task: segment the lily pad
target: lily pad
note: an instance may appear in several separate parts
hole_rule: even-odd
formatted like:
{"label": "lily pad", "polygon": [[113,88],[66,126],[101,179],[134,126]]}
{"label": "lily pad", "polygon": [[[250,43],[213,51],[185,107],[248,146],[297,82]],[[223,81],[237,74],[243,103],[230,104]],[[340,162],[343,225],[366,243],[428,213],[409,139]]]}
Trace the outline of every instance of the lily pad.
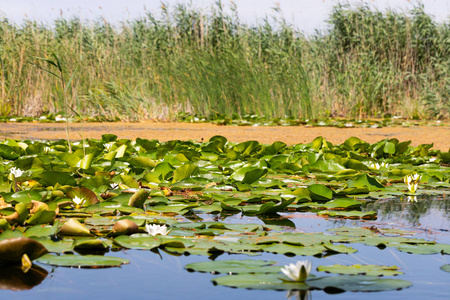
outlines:
{"label": "lily pad", "polygon": [[354,275],[361,275],[382,276],[386,276],[399,275],[404,273],[399,270],[398,272],[399,268],[395,266],[370,265],[362,265],[358,264],[354,265],[339,265],[335,265],[327,266],[318,266],[316,270],[331,273],[343,274]]}
{"label": "lily pad", "polygon": [[304,282],[295,282],[287,280],[285,276],[281,274],[243,274],[239,275],[230,275],[218,277],[212,280],[215,284],[220,285],[237,288],[268,290],[298,290],[321,289],[329,293],[335,293],[349,291],[357,291],[372,292],[397,290],[412,286],[411,282],[399,279],[382,279],[372,276],[360,276],[362,275],[350,276],[344,275],[325,277],[319,277],[308,279]]}
{"label": "lily pad", "polygon": [[128,264],[129,260],[122,258],[108,256],[92,255],[87,255],[81,256],[68,254],[59,256],[51,254],[47,254],[39,258],[37,261],[41,263],[55,266],[66,267],[94,268],[98,268],[119,267],[124,264]]}
{"label": "lily pad", "polygon": [[223,261],[211,261],[192,263],[186,265],[185,268],[189,271],[206,272],[210,272],[215,274],[224,273],[232,274],[249,273],[271,273],[280,271],[280,266],[272,266],[277,263],[274,261],[247,260],[225,260]]}
{"label": "lily pad", "polygon": [[40,243],[32,239],[24,237],[19,237],[17,238],[5,239],[0,242],[0,265],[22,264],[22,257],[25,253],[31,260],[33,260],[40,257],[48,252],[46,248]]}

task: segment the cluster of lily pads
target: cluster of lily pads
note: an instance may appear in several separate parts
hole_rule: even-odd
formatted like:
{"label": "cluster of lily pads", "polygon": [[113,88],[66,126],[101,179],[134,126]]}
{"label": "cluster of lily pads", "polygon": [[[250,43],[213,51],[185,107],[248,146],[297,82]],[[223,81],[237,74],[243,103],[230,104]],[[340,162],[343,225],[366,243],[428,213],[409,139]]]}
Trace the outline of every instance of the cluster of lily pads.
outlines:
{"label": "cluster of lily pads", "polygon": [[110,119],[100,116],[74,116],[67,118],[61,114],[54,114],[50,113],[48,114],[42,115],[38,117],[24,116],[0,116],[0,123],[20,123],[24,122],[43,123],[63,123],[67,121],[73,123],[82,122],[95,122],[116,121],[120,121],[118,118],[114,119]]}
{"label": "cluster of lily pads", "polygon": [[370,128],[380,128],[388,126],[405,126],[405,127],[421,125],[442,126],[446,124],[439,120],[412,120],[404,118],[400,116],[388,116],[382,119],[375,119],[371,120],[365,119],[352,119],[344,118],[340,119],[334,118],[306,119],[290,118],[286,117],[282,118],[275,118],[271,119],[264,116],[253,114],[241,115],[235,114],[230,117],[222,114],[216,114],[210,117],[198,116],[194,114],[184,113],[179,113],[177,116],[177,121],[181,122],[196,123],[211,123],[221,125],[252,126],[303,126],[326,127],[351,128],[355,127]]}
{"label": "cluster of lily pads", "polygon": [[[106,134],[100,140],[88,139],[73,143],[70,148],[65,140],[54,141],[6,140],[0,142],[0,265],[21,265],[25,273],[33,261],[57,266],[96,267],[119,266],[129,261],[103,254],[114,249],[160,250],[175,255],[203,255],[213,259],[223,253],[257,255],[264,252],[289,255],[321,257],[332,254],[357,252],[348,244],[356,243],[379,247],[392,247],[404,252],[419,254],[432,253],[450,254],[450,245],[413,237],[412,233],[386,228],[341,228],[320,232],[304,232],[283,226],[267,224],[228,224],[227,217],[240,214],[263,219],[281,212],[306,212],[329,218],[375,219],[378,213],[362,209],[366,203],[393,197],[407,198],[425,194],[448,194],[450,190],[450,153],[432,149],[432,145],[410,146],[410,142],[387,139],[371,145],[354,136],[337,146],[320,137],[307,144],[287,145],[281,141],[266,146],[256,141],[232,143],[222,136],[216,136],[203,143],[176,140],[162,143],[156,140],[136,139],[118,139],[116,135]],[[373,290],[399,289],[412,284],[399,279],[378,279],[377,266],[364,266],[359,276],[372,284],[358,286],[349,275],[309,277],[310,265],[305,262],[295,266],[277,266],[266,272],[240,271],[241,275],[230,275],[214,279],[216,284],[253,288],[308,290],[314,288],[348,286],[347,290],[370,290],[369,285],[377,286]],[[329,265],[322,270],[333,272]]]}
{"label": "cluster of lily pads", "polygon": [[[221,125],[252,126],[301,126],[324,127],[351,128],[357,127],[362,128],[380,128],[390,126],[401,126],[405,127],[416,126],[447,126],[446,123],[439,120],[413,120],[404,118],[400,116],[388,117],[381,119],[375,119],[371,120],[365,119],[352,119],[344,118],[340,119],[332,118],[308,119],[288,118],[270,118],[253,114],[245,115],[241,116],[236,114],[230,117],[220,114],[216,114],[210,117],[200,116],[187,113],[177,113],[176,120],[180,122],[193,123],[209,123]],[[67,118],[60,114],[54,114],[50,113],[37,117],[13,116],[0,116],[0,123],[30,122],[45,123],[63,123],[67,121],[72,123],[85,122],[116,122],[121,120],[118,118],[109,118],[105,116],[74,116]]]}

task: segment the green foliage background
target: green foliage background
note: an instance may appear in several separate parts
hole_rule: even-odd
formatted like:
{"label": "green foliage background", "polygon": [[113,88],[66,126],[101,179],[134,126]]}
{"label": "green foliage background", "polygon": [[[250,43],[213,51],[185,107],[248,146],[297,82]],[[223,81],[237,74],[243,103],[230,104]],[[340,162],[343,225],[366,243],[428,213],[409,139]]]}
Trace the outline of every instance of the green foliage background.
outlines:
{"label": "green foliage background", "polygon": [[148,13],[141,18],[126,22],[116,28],[103,19],[87,25],[78,19],[59,19],[51,27],[30,20],[21,25],[13,24],[5,18],[0,21],[0,115],[38,115],[63,111],[65,106],[56,79],[34,66],[37,62],[36,57],[43,57],[54,51],[62,59],[68,79],[75,71],[68,99],[69,105],[80,114],[126,120],[173,118],[180,111],[214,118],[218,115],[248,114],[253,113],[271,118],[280,117],[310,118],[325,117],[379,117],[393,115],[426,118],[449,118],[450,76],[450,38],[449,21],[437,25],[420,4],[407,13],[375,11],[365,4],[354,7],[339,5],[334,8],[329,17],[330,28],[329,32],[319,32],[307,37],[287,22],[276,9],[273,16],[262,20],[256,25],[247,25],[240,20],[235,7],[231,7],[231,13],[226,13],[220,2],[208,9],[195,10],[181,4],[170,8],[162,5],[159,17]]}

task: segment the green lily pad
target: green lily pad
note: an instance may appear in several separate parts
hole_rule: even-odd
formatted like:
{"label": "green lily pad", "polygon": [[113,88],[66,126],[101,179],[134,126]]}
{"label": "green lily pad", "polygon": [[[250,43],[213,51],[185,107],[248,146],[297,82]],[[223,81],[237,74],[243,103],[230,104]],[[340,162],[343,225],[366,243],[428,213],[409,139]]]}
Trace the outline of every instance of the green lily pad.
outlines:
{"label": "green lily pad", "polygon": [[48,252],[46,248],[40,243],[32,239],[24,237],[19,237],[17,238],[5,239],[0,241],[0,265],[21,264],[23,255],[26,254],[30,260],[34,260],[40,257]]}
{"label": "green lily pad", "polygon": [[175,170],[173,174],[173,182],[177,182],[187,178],[197,173],[198,172],[198,168],[196,165],[192,164],[188,164],[184,165]]}
{"label": "green lily pad", "polygon": [[318,207],[328,209],[336,209],[345,208],[347,209],[360,207],[362,204],[362,202],[357,200],[349,199],[336,199],[330,201],[323,204],[317,205]]}
{"label": "green lily pad", "polygon": [[59,231],[59,234],[63,235],[74,236],[90,236],[92,235],[88,229],[77,220],[73,218],[71,218],[63,224]]}
{"label": "green lily pad", "polygon": [[116,237],[113,241],[113,243],[121,247],[132,249],[137,249],[150,250],[154,248],[159,247],[161,244],[161,239],[157,237],[154,237],[149,235],[133,234],[135,235],[128,236],[124,235]]}
{"label": "green lily pad", "polygon": [[350,218],[351,219],[366,218],[371,219],[376,218],[377,212],[373,211],[368,211],[364,212],[358,211],[336,211],[332,210],[334,211],[321,211],[316,214],[323,216],[336,217]]}
{"label": "green lily pad", "polygon": [[298,290],[321,289],[331,293],[335,293],[349,291],[361,291],[370,292],[387,291],[403,289],[412,286],[411,282],[399,279],[382,279],[372,276],[363,276],[359,275],[353,276],[342,275],[329,277],[319,277],[308,279],[304,282],[297,282],[289,281],[283,274],[241,274],[239,275],[230,275],[218,277],[212,280],[215,284],[225,286],[239,288],[267,290]]}
{"label": "green lily pad", "polygon": [[434,254],[441,253],[450,254],[450,245],[444,244],[403,244],[395,247],[402,252],[405,252],[415,254]]}
{"label": "green lily pad", "polygon": [[8,197],[6,197],[6,201],[11,201],[12,204],[21,203],[27,204],[34,200],[35,201],[41,201],[43,197],[41,194],[36,191],[20,191],[13,194],[12,194]]}
{"label": "green lily pad", "polygon": [[37,181],[44,185],[53,186],[57,184],[61,185],[62,186],[66,185],[73,186],[76,184],[76,180],[69,174],[64,172],[50,171],[44,171],[36,177]]}
{"label": "green lily pad", "polygon": [[327,251],[328,250],[329,252],[342,253],[353,253],[357,252],[357,250],[351,247],[350,247],[343,245],[337,245],[330,243],[324,243],[323,245]]}
{"label": "green lily pad", "polygon": [[38,237],[34,236],[31,238],[41,243],[48,251],[49,252],[58,253],[62,253],[72,251],[74,248],[75,243],[74,240],[70,239],[55,240],[50,237],[46,236],[42,236]]}
{"label": "green lily pad", "polygon": [[256,181],[262,177],[263,176],[267,174],[268,170],[256,167],[244,167],[239,169],[229,178],[239,181],[244,184],[250,184]]}
{"label": "green lily pad", "polygon": [[282,243],[284,244],[275,244],[262,248],[265,250],[263,251],[274,253],[283,254],[288,255],[286,254],[295,255],[302,255],[311,256],[318,255],[322,254],[325,250],[325,248],[321,245],[317,244],[310,246],[302,247],[304,246],[298,246],[286,244]]}
{"label": "green lily pad", "polygon": [[129,200],[128,205],[129,206],[140,208],[143,208],[144,202],[147,200],[150,193],[145,189],[141,189],[131,196]]}
{"label": "green lily pad", "polygon": [[39,258],[37,261],[41,263],[55,266],[66,267],[94,268],[98,268],[119,267],[124,264],[128,264],[129,260],[122,258],[108,256],[90,255],[78,256],[80,255],[72,255],[70,254],[58,256],[56,255],[48,254]]}
{"label": "green lily pad", "polygon": [[314,184],[307,187],[310,193],[310,196],[312,200],[321,201],[328,200],[332,199],[333,193],[331,189],[322,184]]}
{"label": "green lily pad", "polygon": [[412,286],[412,283],[408,281],[399,279],[386,279],[373,276],[355,275],[351,276],[343,275],[338,276],[315,278],[306,281],[308,285],[314,288],[322,289],[330,293],[335,292],[349,291],[356,292],[375,292],[399,290]]}
{"label": "green lily pad", "polygon": [[49,225],[41,226],[43,225],[37,225],[29,227],[25,232],[25,236],[28,237],[48,236],[52,236],[56,234],[58,230],[58,223],[55,223],[53,226]]}
{"label": "green lily pad", "polygon": [[222,261],[211,261],[192,263],[186,265],[185,268],[189,271],[206,272],[210,272],[215,274],[224,273],[232,274],[251,273],[269,273],[278,272],[281,268],[278,266],[272,266],[277,263],[274,261],[247,260],[246,260],[226,260]]}
{"label": "green lily pad", "polygon": [[70,198],[74,199],[76,197],[84,199],[84,202],[80,205],[85,206],[93,205],[99,202],[97,195],[91,190],[85,187],[77,188],[79,187],[73,187],[75,188],[71,188],[67,194]]}
{"label": "green lily pad", "polygon": [[354,275],[361,275],[382,276],[386,276],[399,275],[404,273],[399,270],[398,272],[399,268],[395,266],[370,265],[361,265],[359,264],[347,266],[348,265],[337,265],[326,266],[318,266],[316,270],[331,273],[343,274]]}
{"label": "green lily pad", "polygon": [[441,268],[440,269],[446,272],[450,272],[450,264],[448,264],[441,266]]}

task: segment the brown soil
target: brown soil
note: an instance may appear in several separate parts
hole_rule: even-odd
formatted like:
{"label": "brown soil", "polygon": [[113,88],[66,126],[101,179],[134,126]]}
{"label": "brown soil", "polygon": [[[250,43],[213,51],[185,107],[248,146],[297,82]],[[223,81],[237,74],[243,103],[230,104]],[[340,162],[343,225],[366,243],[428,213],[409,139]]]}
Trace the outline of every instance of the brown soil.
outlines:
{"label": "brown soil", "polygon": [[[425,126],[370,128],[345,128],[323,127],[292,126],[272,127],[267,126],[255,127],[222,126],[202,123],[160,123],[156,122],[128,123],[117,122],[119,123],[78,123],[70,124],[70,138],[75,141],[83,138],[101,138],[102,134],[108,133],[115,134],[120,138],[131,139],[139,138],[156,139],[160,141],[177,140],[185,140],[206,141],[213,136],[218,135],[225,136],[229,141],[236,142],[255,140],[265,144],[269,144],[275,141],[282,141],[288,144],[307,143],[320,135],[334,144],[343,143],[347,138],[355,136],[367,142],[372,143],[388,138],[396,138],[401,141],[411,140],[413,146],[433,143],[435,149],[446,151],[450,150],[450,126]],[[0,123],[0,138],[44,140],[66,139],[65,124],[59,123]]]}

